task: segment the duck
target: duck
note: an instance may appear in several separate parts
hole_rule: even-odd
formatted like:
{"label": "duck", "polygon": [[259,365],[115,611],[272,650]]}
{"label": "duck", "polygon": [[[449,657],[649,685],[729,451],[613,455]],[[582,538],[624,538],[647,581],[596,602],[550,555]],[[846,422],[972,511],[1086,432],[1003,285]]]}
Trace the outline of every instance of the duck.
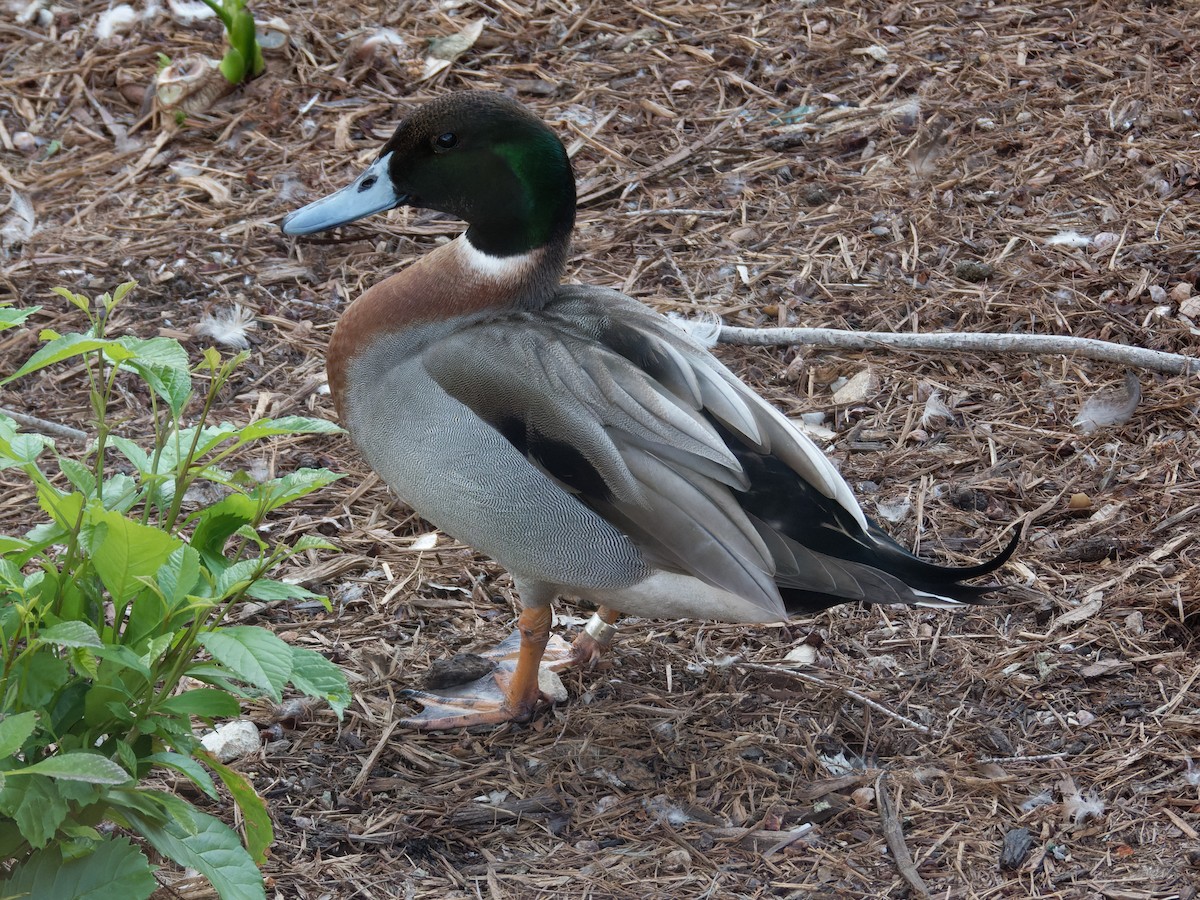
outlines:
{"label": "duck", "polygon": [[[447,213],[465,222],[465,230],[364,291],[343,311],[328,345],[326,374],[337,415],[368,465],[423,519],[506,568],[521,602],[515,631],[492,654],[492,669],[477,679],[440,690],[407,690],[420,709],[403,723],[421,730],[529,721],[547,702],[540,671],[594,663],[611,642],[620,616],[771,624],[850,602],[956,607],[979,602],[997,585],[965,584],[998,570],[1014,553],[1019,532],[989,561],[966,567],[943,566],[912,555],[868,517],[833,464],[809,438],[681,327],[648,306],[611,288],[563,282],[576,213],[576,183],[565,145],[540,118],[504,93],[477,90],[445,94],[406,114],[371,164],[350,184],[285,216],[280,226],[287,237],[313,234],[400,206]],[[573,644],[551,637],[552,605],[559,598],[591,604],[597,610]]]}

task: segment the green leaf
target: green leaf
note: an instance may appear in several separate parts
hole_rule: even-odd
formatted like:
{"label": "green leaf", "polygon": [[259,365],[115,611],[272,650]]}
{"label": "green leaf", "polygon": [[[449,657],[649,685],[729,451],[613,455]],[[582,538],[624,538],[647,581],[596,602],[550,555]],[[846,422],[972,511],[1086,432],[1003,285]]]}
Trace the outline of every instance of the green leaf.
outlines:
{"label": "green leaf", "polygon": [[0,722],[0,759],[4,759],[12,756],[18,751],[33,732],[37,721],[37,713],[32,710],[18,714],[5,716]]}
{"label": "green leaf", "polygon": [[303,468],[285,476],[263,483],[250,492],[251,497],[263,499],[267,511],[275,510],[335,481],[339,480],[342,476],[323,468]]}
{"label": "green leaf", "polygon": [[96,481],[95,476],[89,467],[72,458],[60,456],[58,460],[60,468],[74,487],[86,496],[94,495],[96,488]]}
{"label": "green leaf", "polygon": [[0,795],[0,806],[16,823],[23,837],[34,848],[43,847],[49,842],[67,816],[69,806],[50,778],[36,777],[12,779],[12,772],[6,772],[7,783]]}
{"label": "green leaf", "polygon": [[[220,444],[238,436],[239,428],[229,423],[222,423],[216,426],[204,425],[200,430],[200,435],[195,452],[195,458],[200,459]],[[172,451],[177,442],[181,453],[186,452],[195,436],[195,427],[179,431],[176,439],[173,435],[168,444],[168,450]],[[164,459],[172,460],[172,466],[177,458],[173,452],[164,455]]]}
{"label": "green leaf", "polygon": [[[39,506],[53,519],[55,524],[68,531],[73,533],[78,524],[79,516],[85,502],[85,497],[79,493],[64,494],[51,487],[39,484],[37,490]],[[33,538],[34,530],[26,536]]]}
{"label": "green leaf", "polygon": [[81,621],[64,621],[40,632],[38,639],[44,643],[64,647],[76,647],[97,648],[102,647],[103,643],[94,628],[88,623]]}
{"label": "green leaf", "polygon": [[191,757],[182,754],[171,752],[158,752],[142,758],[144,763],[170,768],[181,773],[191,781],[213,800],[219,800],[219,795],[214,783],[208,773],[201,764]]}
{"label": "green leaf", "polygon": [[103,659],[109,664],[119,669],[128,669],[141,675],[144,682],[148,683],[152,677],[152,673],[145,660],[127,646],[109,644],[96,649],[95,654]]}
{"label": "green leaf", "polygon": [[272,579],[260,578],[252,583],[246,590],[246,596],[258,600],[270,602],[312,598],[319,596],[302,586]]}
{"label": "green leaf", "polygon": [[116,436],[109,436],[109,443],[113,446],[133,464],[141,475],[151,474],[152,466],[150,455],[137,444],[128,438]]}
{"label": "green leaf", "polygon": [[124,299],[130,291],[137,287],[137,282],[132,280],[120,284],[113,292],[112,297],[112,306],[114,307]]}
{"label": "green leaf", "polygon": [[6,772],[9,778],[34,774],[38,774],[70,781],[79,781],[91,784],[118,785],[128,783],[132,779],[127,771],[107,757],[88,751],[74,751],[50,757],[23,769]]}
{"label": "green leaf", "polygon": [[274,841],[274,836],[270,817],[261,798],[257,794],[249,780],[239,773],[222,764],[210,753],[206,751],[197,752],[215,772],[228,789],[242,812],[247,848],[253,860],[260,865],[266,860],[266,851]]}
{"label": "green leaf", "polygon": [[38,434],[19,433],[14,430],[4,429],[0,434],[0,457],[3,464],[0,468],[7,468],[13,465],[31,464],[35,462],[42,451],[53,443],[50,439]]}
{"label": "green leaf", "polygon": [[220,572],[215,588],[218,597],[227,597],[250,584],[258,577],[263,568],[262,560],[252,558],[238,561]]}
{"label": "green leaf", "polygon": [[282,690],[292,674],[292,648],[272,633],[254,626],[232,626],[199,635],[198,640],[210,654],[236,677],[266,693],[277,702],[282,698]]}
{"label": "green leaf", "polygon": [[27,319],[36,312],[40,311],[42,307],[38,306],[25,308],[12,308],[5,306],[0,309],[0,330],[4,330],[19,325],[24,324]]}
{"label": "green leaf", "polygon": [[307,696],[324,699],[329,703],[340,720],[344,711],[351,703],[351,696],[345,676],[341,669],[317,652],[306,648],[291,648],[293,659],[291,681],[296,688]]}
{"label": "green leaf", "polygon": [[11,553],[16,553],[26,551],[30,546],[30,542],[21,538],[5,535],[0,535],[0,555],[6,556]]}
{"label": "green leaf", "polygon": [[51,703],[59,690],[66,685],[69,675],[67,662],[53,654],[47,647],[26,656],[14,666],[12,679],[17,684],[20,703],[24,708],[39,709]]}
{"label": "green leaf", "polygon": [[83,312],[88,312],[92,303],[85,295],[74,293],[64,287],[56,286],[51,288],[52,293],[67,300],[78,309]]}
{"label": "green leaf", "polygon": [[136,481],[125,473],[117,473],[105,480],[101,486],[101,497],[103,505],[107,509],[124,513],[129,511],[139,498],[140,490]]}
{"label": "green leaf", "polygon": [[255,523],[260,519],[260,511],[258,503],[246,495],[235,493],[200,511],[192,519],[196,523],[190,544],[208,558],[223,556],[224,546],[227,539],[243,525]]}
{"label": "green leaf", "polygon": [[189,595],[195,592],[201,573],[200,556],[193,547],[184,545],[172,552],[165,565],[160,568],[157,574],[157,583],[169,608],[174,611],[186,602]]}
{"label": "green leaf", "polygon": [[302,535],[292,547],[293,552],[298,553],[310,550],[322,550],[334,552],[340,552],[340,548],[323,538],[313,535]]}
{"label": "green leaf", "polygon": [[158,710],[178,715],[192,715],[207,719],[237,716],[240,712],[240,706],[237,700],[225,692],[214,688],[197,688],[172,697],[158,705]]}
{"label": "green leaf", "polygon": [[182,866],[194,868],[206,876],[223,900],[265,900],[262,875],[234,832],[220,821],[197,810],[193,810],[190,825],[195,826],[192,833],[176,820],[160,824],[146,820],[135,812],[126,814],[134,827],[160,853]]}
{"label": "green leaf", "polygon": [[61,361],[99,350],[107,350],[116,346],[113,341],[84,334],[75,333],[55,337],[31,356],[16,372],[0,381],[0,385],[9,383],[16,379]]}
{"label": "green leaf", "polygon": [[230,47],[219,65],[219,70],[229,83],[236,85],[240,84],[244,79],[246,71],[246,62],[242,53],[235,47]]}
{"label": "green leaf", "polygon": [[241,429],[239,438],[242,443],[267,437],[306,434],[334,434],[341,433],[342,429],[334,423],[327,420],[300,416],[287,416],[276,419],[264,419],[253,422]]}
{"label": "green leaf", "polygon": [[141,339],[131,336],[123,336],[117,341],[134,355],[123,364],[123,368],[131,368],[139,374],[151,389],[166,401],[173,414],[177,417],[192,395],[192,383],[189,360],[186,352],[177,340],[163,337]]}
{"label": "green leaf", "polygon": [[90,528],[89,553],[94,568],[115,602],[125,603],[142,589],[141,579],[152,578],[182,544],[180,540],[156,528],[133,521],[116,512],[103,509],[93,503],[86,512],[85,521]]}
{"label": "green leaf", "polygon": [[0,894],[5,897],[50,898],[54,900],[110,900],[118,897],[124,900],[146,900],[157,887],[152,867],[142,853],[125,837],[102,840],[91,854],[70,859],[64,859],[61,847],[56,845],[36,852],[13,869],[7,878],[0,881]]}

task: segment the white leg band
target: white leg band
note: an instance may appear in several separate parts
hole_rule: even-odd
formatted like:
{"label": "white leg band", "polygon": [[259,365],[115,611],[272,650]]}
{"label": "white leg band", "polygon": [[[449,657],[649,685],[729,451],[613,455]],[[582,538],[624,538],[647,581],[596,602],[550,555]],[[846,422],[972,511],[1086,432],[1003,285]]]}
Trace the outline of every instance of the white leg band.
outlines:
{"label": "white leg band", "polygon": [[594,613],[583,630],[600,645],[606,647],[611,643],[613,637],[617,631],[617,626],[604,621],[598,613]]}

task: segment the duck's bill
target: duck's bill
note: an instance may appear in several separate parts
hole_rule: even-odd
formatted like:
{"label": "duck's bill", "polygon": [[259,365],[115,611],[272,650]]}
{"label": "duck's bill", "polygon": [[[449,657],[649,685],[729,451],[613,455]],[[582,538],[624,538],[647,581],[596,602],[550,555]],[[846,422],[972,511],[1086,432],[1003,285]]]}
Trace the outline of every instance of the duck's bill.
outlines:
{"label": "duck's bill", "polygon": [[407,197],[395,191],[388,170],[391,153],[381,157],[370,166],[350,185],[287,215],[281,223],[282,231],[288,235],[304,235],[336,227],[375,213],[391,209],[406,202]]}

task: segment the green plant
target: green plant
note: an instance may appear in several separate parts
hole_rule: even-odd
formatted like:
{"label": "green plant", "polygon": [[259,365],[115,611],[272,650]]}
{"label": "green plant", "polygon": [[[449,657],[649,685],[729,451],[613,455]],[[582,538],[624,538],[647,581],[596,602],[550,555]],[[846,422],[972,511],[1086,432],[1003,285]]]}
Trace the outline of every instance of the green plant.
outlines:
{"label": "green plant", "polygon": [[218,67],[226,80],[235,85],[260,75],[265,70],[265,63],[257,38],[253,16],[246,7],[246,0],[202,0],[218,16],[225,28],[230,47]]}
{"label": "green plant", "polygon": [[[279,700],[288,682],[303,694],[327,699],[340,717],[350,698],[342,672],[315,651],[291,647],[266,629],[221,624],[228,611],[245,597],[276,600],[315,597],[303,587],[267,577],[280,563],[308,549],[330,546],[307,536],[289,546],[269,543],[257,530],[268,514],[339,477],[323,469],[302,469],[259,483],[232,465],[237,451],[264,438],[337,431],[329,422],[299,417],[211,424],[214,402],[245,354],[226,361],[209,349],[194,370],[179,342],[164,338],[107,337],[104,324],[134,284],[127,283],[93,303],[80,294],[56,290],[86,315],[90,326],[84,333],[41,333],[47,342],[3,384],[66,360],[83,360],[95,423],[94,440],[76,456],[60,451],[48,437],[18,432],[12,420],[0,415],[0,468],[27,476],[46,520],[19,536],[0,536],[0,861],[0,898],[147,897],[155,886],[150,863],[118,827],[142,838],[163,856],[204,873],[225,900],[264,897],[259,864],[273,838],[270,817],[247,778],[208,755],[192,732],[192,720],[238,715],[240,698],[264,696]],[[223,782],[242,812],[246,844],[227,825],[146,779],[155,768],[185,777],[211,799],[219,797],[210,770]],[[115,432],[111,411],[117,386],[130,377],[144,383],[156,426],[148,449]],[[218,485],[226,496],[207,507],[185,512],[189,488]],[[19,324],[35,310],[0,309],[0,329]],[[199,408],[193,425],[184,422],[192,400]],[[202,379],[207,387],[194,398],[193,384]],[[51,478],[51,457],[63,477]]]}

